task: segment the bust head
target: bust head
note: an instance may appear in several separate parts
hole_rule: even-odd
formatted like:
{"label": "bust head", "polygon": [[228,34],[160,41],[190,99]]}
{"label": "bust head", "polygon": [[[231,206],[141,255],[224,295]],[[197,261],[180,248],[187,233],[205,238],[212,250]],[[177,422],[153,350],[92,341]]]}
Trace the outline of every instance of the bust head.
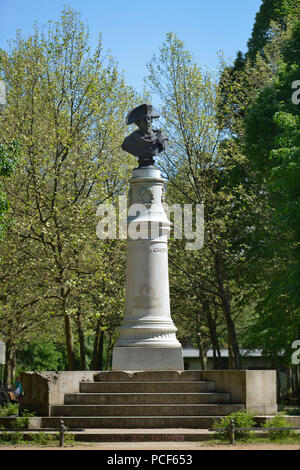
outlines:
{"label": "bust head", "polygon": [[151,128],[152,120],[159,117],[158,113],[152,105],[143,104],[130,111],[128,115],[126,120],[127,124],[135,123],[139,128],[140,132],[147,134]]}
{"label": "bust head", "polygon": [[157,155],[166,148],[168,139],[164,136],[160,130],[151,130],[152,120],[159,117],[158,113],[152,105],[144,104],[135,108],[129,112],[126,119],[126,123],[130,124],[134,123],[138,126],[139,130],[133,132],[123,140],[121,148],[132,155],[139,157],[139,167],[154,165],[154,161],[153,157]]}
{"label": "bust head", "polygon": [[143,117],[142,117],[137,121],[135,123],[138,127],[140,131],[141,132],[145,134],[149,133],[149,131],[150,131],[153,118],[150,116],[145,116]]}

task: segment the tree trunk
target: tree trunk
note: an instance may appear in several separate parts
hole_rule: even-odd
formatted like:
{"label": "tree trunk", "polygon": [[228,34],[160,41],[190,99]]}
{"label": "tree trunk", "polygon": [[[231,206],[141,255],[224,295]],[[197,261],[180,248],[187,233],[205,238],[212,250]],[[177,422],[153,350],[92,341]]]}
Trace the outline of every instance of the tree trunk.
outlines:
{"label": "tree trunk", "polygon": [[287,376],[287,399],[289,399],[291,397],[292,393],[292,372],[291,367],[287,366],[286,368]]}
{"label": "tree trunk", "polygon": [[241,369],[241,361],[238,343],[236,334],[235,330],[235,326],[231,316],[230,300],[230,296],[229,292],[226,292],[224,287],[223,264],[222,258],[220,254],[216,252],[215,257],[215,264],[216,274],[219,291],[221,298],[222,307],[225,317],[227,325],[228,337],[229,366],[231,368],[237,369]]}
{"label": "tree trunk", "polygon": [[68,370],[73,371],[71,370],[75,370],[75,363],[74,344],[72,326],[70,316],[65,312],[64,316],[65,326],[65,334],[67,351],[68,363]]}
{"label": "tree trunk", "polygon": [[277,374],[276,373],[277,379],[277,401],[279,401],[281,399],[282,395],[281,383],[280,374],[280,367],[278,367],[276,368]]}
{"label": "tree trunk", "polygon": [[96,328],[94,344],[93,355],[91,363],[91,370],[102,370],[103,354],[103,350],[104,332],[102,328],[102,319],[101,316],[98,320]]}
{"label": "tree trunk", "polygon": [[300,389],[300,366],[298,365],[294,366],[296,367],[296,381],[295,385],[296,387],[296,391],[297,393]]}
{"label": "tree trunk", "polygon": [[113,348],[112,341],[112,335],[110,332],[109,337],[107,349],[107,350],[106,366],[106,370],[109,370],[110,364],[112,353]]}
{"label": "tree trunk", "polygon": [[198,343],[199,353],[201,368],[202,370],[206,370],[207,368],[207,361],[206,352],[204,346],[203,339],[201,335],[202,334],[199,334],[198,339]]}
{"label": "tree trunk", "polygon": [[232,343],[231,332],[227,324],[227,339],[228,347],[228,367],[230,370],[235,369],[234,355],[233,350]]}
{"label": "tree trunk", "polygon": [[80,348],[81,370],[87,370],[86,359],[86,354],[84,336],[84,332],[82,327],[81,314],[81,308],[79,307],[77,311],[76,317],[79,340]]}
{"label": "tree trunk", "polygon": [[211,314],[210,309],[209,302],[205,300],[204,305],[204,311],[206,315],[208,326],[211,341],[213,350],[213,368],[216,369],[221,369],[221,353],[218,339],[216,327],[216,323],[214,319]]}
{"label": "tree trunk", "polygon": [[4,383],[6,387],[10,387],[14,382],[14,375],[16,363],[16,355],[14,350],[10,347],[9,343],[6,343],[6,355],[4,373]]}

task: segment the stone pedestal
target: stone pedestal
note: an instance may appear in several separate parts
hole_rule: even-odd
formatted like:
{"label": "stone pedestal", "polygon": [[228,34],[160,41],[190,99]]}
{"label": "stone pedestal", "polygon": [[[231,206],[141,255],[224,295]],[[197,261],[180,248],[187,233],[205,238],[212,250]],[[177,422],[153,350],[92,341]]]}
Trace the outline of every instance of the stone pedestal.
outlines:
{"label": "stone pedestal", "polygon": [[129,202],[128,221],[126,280],[126,306],[124,320],[120,329],[120,336],[114,348],[112,370],[183,370],[182,348],[176,337],[176,328],[171,318],[170,312],[167,241],[171,225],[164,211],[162,203],[164,181],[161,177],[160,170],[153,166],[134,169],[132,175]]}

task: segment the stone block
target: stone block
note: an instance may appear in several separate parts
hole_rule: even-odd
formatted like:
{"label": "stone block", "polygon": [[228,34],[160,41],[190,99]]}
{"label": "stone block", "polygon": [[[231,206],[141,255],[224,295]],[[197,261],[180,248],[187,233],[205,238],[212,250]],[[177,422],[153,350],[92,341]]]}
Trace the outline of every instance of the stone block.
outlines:
{"label": "stone block", "polygon": [[184,368],[182,352],[182,348],[170,348],[164,347],[160,348],[140,347],[114,347],[113,363],[112,366],[113,371],[130,371],[161,370],[165,371],[172,370],[179,370]]}
{"label": "stone block", "polygon": [[20,407],[21,410],[27,410],[31,412],[35,412],[38,416],[50,416],[50,409],[52,405],[64,404],[64,395],[67,393],[74,393],[79,392],[79,383],[84,381],[88,382],[93,380],[96,371],[57,371],[46,372],[21,372],[20,376],[23,388],[24,394]]}
{"label": "stone block", "polygon": [[225,391],[231,393],[231,398],[233,403],[240,403],[245,405],[246,411],[256,414],[270,415],[277,413],[276,380],[276,370],[210,370],[208,371],[201,371],[202,380],[211,380],[215,381],[216,387],[216,391]]}

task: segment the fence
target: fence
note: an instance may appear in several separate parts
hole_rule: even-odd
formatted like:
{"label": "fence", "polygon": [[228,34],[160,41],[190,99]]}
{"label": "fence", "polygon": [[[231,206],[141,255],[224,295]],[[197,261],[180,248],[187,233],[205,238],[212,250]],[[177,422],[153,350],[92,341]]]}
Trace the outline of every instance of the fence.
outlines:
{"label": "fence", "polygon": [[[235,444],[235,432],[238,431],[249,431],[253,430],[260,431],[268,431],[273,430],[271,431],[280,430],[300,430],[300,428],[298,427],[236,427],[233,419],[230,421],[229,434],[230,444]],[[226,428],[218,428],[218,429],[213,430],[217,432],[221,431],[225,431],[228,429]]]}

